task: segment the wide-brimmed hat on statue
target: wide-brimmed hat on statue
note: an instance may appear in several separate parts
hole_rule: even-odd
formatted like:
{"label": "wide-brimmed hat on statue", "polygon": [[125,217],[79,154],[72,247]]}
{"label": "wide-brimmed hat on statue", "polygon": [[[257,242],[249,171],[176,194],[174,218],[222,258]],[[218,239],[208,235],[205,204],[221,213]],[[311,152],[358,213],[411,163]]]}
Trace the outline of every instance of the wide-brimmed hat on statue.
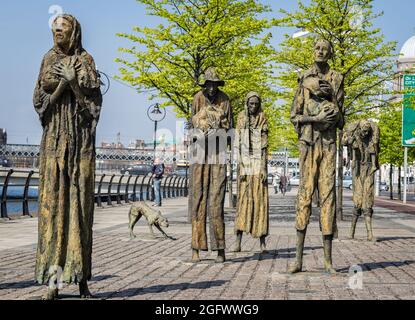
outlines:
{"label": "wide-brimmed hat on statue", "polygon": [[225,86],[225,81],[221,80],[216,71],[215,68],[208,68],[205,72],[205,74],[200,78],[202,78],[202,82],[199,85],[202,87],[206,87],[206,83],[209,82],[216,82],[221,87]]}

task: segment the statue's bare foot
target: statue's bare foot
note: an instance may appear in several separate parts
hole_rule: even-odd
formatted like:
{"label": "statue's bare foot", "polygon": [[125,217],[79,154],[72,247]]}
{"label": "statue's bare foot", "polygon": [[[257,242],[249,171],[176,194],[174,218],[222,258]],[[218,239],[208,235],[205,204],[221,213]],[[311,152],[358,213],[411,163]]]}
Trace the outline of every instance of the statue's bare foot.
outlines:
{"label": "statue's bare foot", "polygon": [[377,242],[377,238],[372,236],[372,237],[369,236],[367,240],[370,242]]}
{"label": "statue's bare foot", "polygon": [[260,239],[260,247],[261,253],[265,254],[268,253],[266,246],[266,237],[264,236],[263,235]]}
{"label": "statue's bare foot", "polygon": [[79,284],[80,298],[83,299],[92,299],[93,297],[93,296],[89,290],[87,282],[82,282]]}
{"label": "statue's bare foot", "polygon": [[53,301],[58,299],[58,289],[50,289],[48,288],[47,292],[43,297],[42,295],[42,300],[47,301]]}
{"label": "statue's bare foot", "polygon": [[325,262],[324,265],[325,272],[329,274],[336,274],[337,272],[333,267],[331,263],[327,262]]}
{"label": "statue's bare foot", "polygon": [[241,251],[241,245],[240,244],[236,244],[232,251],[236,253],[242,252]]}
{"label": "statue's bare foot", "polygon": [[236,253],[241,252],[241,246],[243,234],[241,231],[238,231],[236,234],[236,240],[235,245],[232,251]]}
{"label": "statue's bare foot", "polygon": [[199,254],[199,250],[193,250],[192,257],[192,261],[193,263],[197,263],[201,262],[200,256]]}
{"label": "statue's bare foot", "polygon": [[218,255],[215,261],[217,263],[224,263],[226,260],[225,255],[225,251],[223,250],[219,250],[218,253]]}
{"label": "statue's bare foot", "polygon": [[301,264],[297,262],[295,263],[289,267],[288,272],[288,273],[293,274],[294,274],[302,272],[302,264]]}

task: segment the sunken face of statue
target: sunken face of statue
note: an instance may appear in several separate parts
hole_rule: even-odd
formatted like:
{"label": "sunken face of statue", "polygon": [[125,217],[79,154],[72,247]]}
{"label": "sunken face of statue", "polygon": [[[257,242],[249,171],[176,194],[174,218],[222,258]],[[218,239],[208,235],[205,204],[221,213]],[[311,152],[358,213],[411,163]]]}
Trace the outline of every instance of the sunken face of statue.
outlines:
{"label": "sunken face of statue", "polygon": [[362,126],[361,127],[360,134],[362,138],[368,137],[370,135],[371,131],[371,126],[369,122],[363,122]]}
{"label": "sunken face of statue", "polygon": [[251,97],[248,102],[248,110],[250,115],[256,115],[261,105],[260,99],[257,97]]}
{"label": "sunken face of statue", "polygon": [[207,94],[210,98],[215,97],[218,92],[219,84],[216,82],[211,81],[207,81],[205,85],[205,90]]}
{"label": "sunken face of statue", "polygon": [[332,56],[332,48],[329,42],[328,42],[324,40],[319,40],[315,45],[314,50],[314,54],[315,62],[320,63],[327,63]]}
{"label": "sunken face of statue", "polygon": [[70,22],[66,19],[62,17],[58,17],[55,21],[52,28],[54,40],[55,44],[63,48],[68,47],[70,43],[72,32],[72,26]]}

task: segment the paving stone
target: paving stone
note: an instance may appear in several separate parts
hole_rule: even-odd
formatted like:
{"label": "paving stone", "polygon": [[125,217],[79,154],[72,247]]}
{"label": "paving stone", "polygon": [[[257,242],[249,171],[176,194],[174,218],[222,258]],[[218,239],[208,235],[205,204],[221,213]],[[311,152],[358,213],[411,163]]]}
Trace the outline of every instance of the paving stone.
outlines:
{"label": "paving stone", "polygon": [[[166,300],[194,299],[219,300],[288,300],[346,300],[350,299],[373,300],[415,299],[415,214],[401,213],[397,204],[392,208],[375,207],[375,235],[379,238],[377,243],[366,243],[364,221],[359,221],[355,241],[347,239],[353,206],[346,191],[345,221],[339,221],[339,240],[334,242],[333,249],[334,268],[339,272],[333,276],[322,273],[323,258],[322,239],[319,229],[318,210],[314,210],[306,241],[304,268],[306,272],[296,275],[287,274],[288,267],[295,259],[295,194],[271,196],[270,235],[267,239],[268,254],[259,253],[259,241],[248,236],[243,237],[243,252],[235,254],[227,250],[228,263],[214,264],[215,254],[210,252],[202,253],[202,264],[192,264],[190,246],[191,230],[190,225],[185,223],[187,215],[187,199],[166,199],[162,212],[169,219],[170,227],[165,231],[178,240],[173,241],[160,238],[149,241],[146,221],[140,221],[136,228],[137,239],[129,241],[126,218],[129,206],[119,206],[96,210],[94,230],[93,278],[89,285],[97,299]],[[33,280],[37,235],[37,219],[23,219],[17,221],[0,223],[0,300],[13,299],[32,299],[43,295],[44,287],[35,285]],[[234,210],[227,210],[226,218],[227,242],[230,249],[235,242],[233,224]],[[360,288],[350,287],[350,283],[357,286],[358,282],[353,282],[349,273],[352,266],[359,266],[362,271],[355,280],[361,279]],[[64,286],[60,293],[67,296],[76,298],[78,286]],[[385,199],[376,202],[383,206]]]}

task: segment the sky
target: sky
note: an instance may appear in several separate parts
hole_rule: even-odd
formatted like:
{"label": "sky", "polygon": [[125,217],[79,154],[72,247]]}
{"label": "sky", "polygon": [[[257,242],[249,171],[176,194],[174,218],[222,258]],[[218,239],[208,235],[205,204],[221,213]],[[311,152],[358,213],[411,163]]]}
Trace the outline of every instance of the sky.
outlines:
{"label": "sky", "polygon": [[[99,69],[112,77],[118,74],[119,65],[114,61],[120,55],[118,48],[131,46],[127,40],[117,37],[116,33],[129,33],[134,26],[154,26],[159,22],[156,18],[145,15],[145,8],[133,0],[0,0],[0,35],[1,39],[0,60],[0,128],[5,128],[8,133],[8,144],[39,144],[42,132],[39,120],[34,110],[32,101],[33,91],[38,75],[42,57],[53,45],[49,21],[57,12],[58,8],[77,17],[81,23],[83,32],[83,46],[94,58]],[[152,103],[145,94],[139,94],[131,87],[112,80],[110,90],[104,97],[104,104],[97,134],[97,143],[116,141],[118,132],[125,145],[136,139],[152,140],[154,124],[147,118],[147,109]],[[376,26],[381,28],[387,41],[398,41],[398,51],[407,39],[415,34],[415,2],[411,0],[375,0],[375,11],[383,11],[384,15],[376,20]],[[297,0],[263,0],[274,9],[270,16],[280,17],[279,9],[293,10],[297,8]],[[168,109],[167,117],[159,126],[174,131],[176,127],[176,118],[172,109]],[[273,45],[277,48],[284,34],[292,30],[276,28],[273,31]],[[310,0],[304,0],[305,4]]]}

